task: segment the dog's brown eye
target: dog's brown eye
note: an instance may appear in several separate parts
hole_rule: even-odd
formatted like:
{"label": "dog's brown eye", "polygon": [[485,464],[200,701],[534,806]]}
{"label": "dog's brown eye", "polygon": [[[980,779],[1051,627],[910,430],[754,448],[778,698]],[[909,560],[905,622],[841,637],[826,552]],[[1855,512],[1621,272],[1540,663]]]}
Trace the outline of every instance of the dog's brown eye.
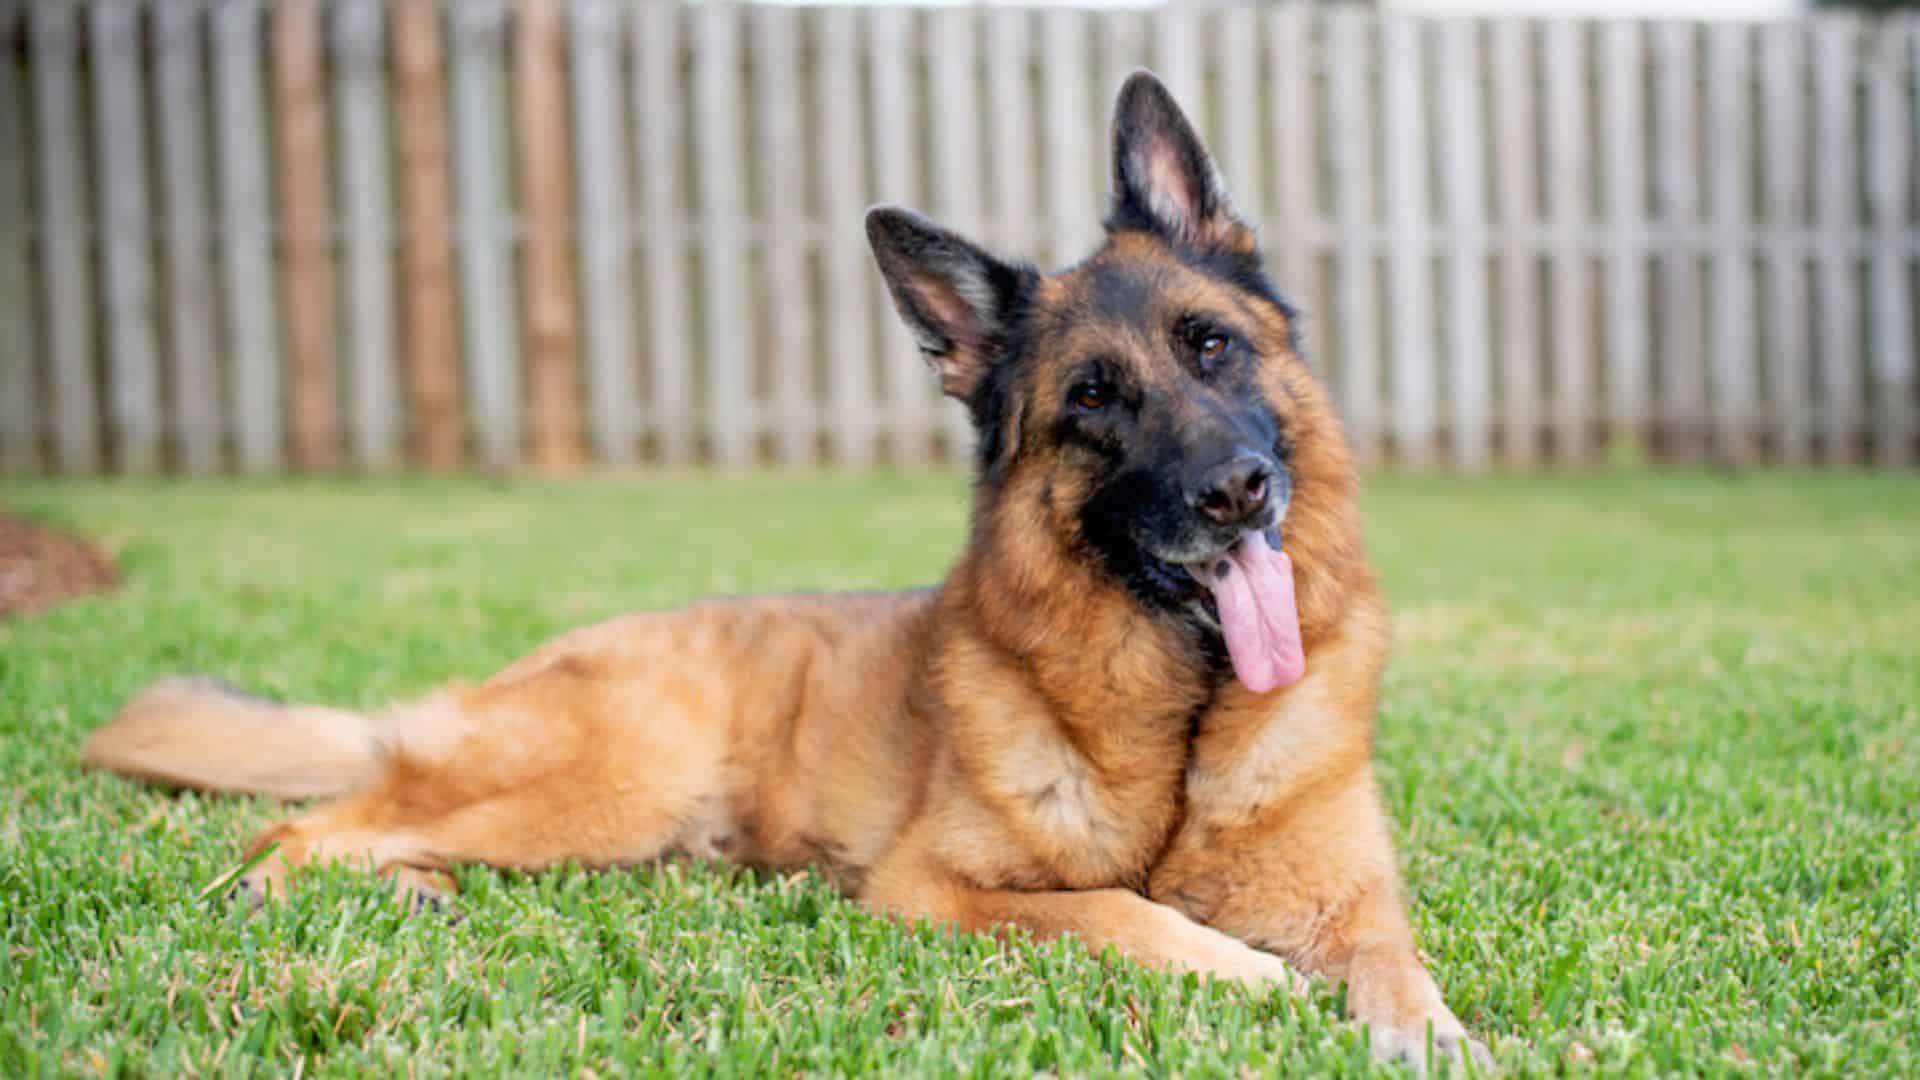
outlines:
{"label": "dog's brown eye", "polygon": [[1109,390],[1104,385],[1096,383],[1084,383],[1075,387],[1071,396],[1074,404],[1082,409],[1095,410],[1103,408],[1110,400]]}
{"label": "dog's brown eye", "polygon": [[1215,334],[1209,334],[1199,344],[1199,354],[1202,360],[1209,361],[1216,360],[1226,352],[1229,342],[1225,335]]}

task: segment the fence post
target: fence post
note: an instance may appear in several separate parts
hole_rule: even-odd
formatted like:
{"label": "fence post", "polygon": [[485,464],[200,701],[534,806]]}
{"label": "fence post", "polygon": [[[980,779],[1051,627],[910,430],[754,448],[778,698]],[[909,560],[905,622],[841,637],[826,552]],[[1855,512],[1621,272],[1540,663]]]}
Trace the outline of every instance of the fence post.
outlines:
{"label": "fence post", "polygon": [[[920,124],[912,76],[917,51],[912,48],[913,13],[901,8],[877,7],[867,13],[871,116],[876,185],[872,200],[920,207]],[[877,274],[870,274],[875,309],[880,313],[882,356],[889,427],[889,448],[894,462],[913,466],[927,462],[933,450],[931,407],[934,382],[906,325],[895,316],[884,285]]]}
{"label": "fence post", "polygon": [[1466,20],[1450,20],[1440,24],[1437,61],[1437,106],[1442,128],[1439,136],[1447,150],[1442,156],[1441,184],[1450,239],[1445,272],[1447,283],[1447,347],[1450,354],[1451,425],[1449,446],[1452,464],[1474,474],[1485,470],[1490,459],[1491,359],[1487,273],[1488,243],[1485,178],[1480,164],[1485,160],[1477,24]]}
{"label": "fence post", "polygon": [[94,472],[99,466],[98,389],[94,372],[93,297],[87,257],[88,241],[85,218],[85,127],[80,110],[81,93],[77,68],[80,9],[62,4],[36,3],[29,6],[40,219],[42,232],[41,255],[48,317],[46,331],[51,364],[55,459],[62,470],[75,473]]}
{"label": "fence post", "polygon": [[1376,295],[1376,236],[1379,231],[1374,214],[1374,163],[1371,149],[1373,109],[1368,78],[1372,65],[1367,35],[1375,23],[1370,13],[1344,8],[1329,10],[1329,124],[1342,136],[1334,140],[1333,162],[1334,208],[1339,230],[1335,264],[1335,314],[1339,321],[1339,377],[1335,382],[1335,396],[1342,406],[1357,458],[1365,465],[1379,460],[1381,435],[1379,358],[1375,326],[1379,317]]}
{"label": "fence post", "polygon": [[633,10],[632,38],[635,57],[632,110],[640,129],[636,147],[638,173],[642,183],[646,266],[651,420],[662,458],[669,463],[686,462],[694,456],[692,345],[689,332],[686,220],[678,164],[683,154],[682,126],[683,104],[679,65],[681,4],[644,3]]}
{"label": "fence post", "polygon": [[1695,28],[1691,23],[1660,23],[1654,30],[1655,88],[1655,189],[1659,225],[1666,235],[1656,262],[1659,312],[1660,413],[1665,455],[1680,461],[1698,461],[1704,456],[1706,427],[1706,373],[1701,316],[1702,301],[1697,238],[1700,231]]}
{"label": "fence post", "polygon": [[464,405],[460,379],[460,344],[456,327],[451,226],[446,87],[442,59],[440,14],[436,0],[395,0],[391,10],[401,232],[403,338],[409,397],[408,408],[415,459],[431,470],[450,470],[460,465],[465,453]]}
{"label": "fence post", "polygon": [[571,6],[571,64],[579,192],[578,235],[581,258],[589,422],[596,459],[623,466],[633,462],[640,433],[632,307],[634,296],[631,266],[634,234],[627,173],[630,157],[619,102],[620,7],[611,0],[577,0]]}
{"label": "fence post", "polygon": [[456,196],[459,226],[459,261],[465,350],[476,439],[483,465],[501,471],[519,463],[521,447],[523,382],[520,376],[510,214],[501,171],[506,157],[500,145],[501,98],[495,89],[500,79],[508,13],[504,0],[463,0],[446,8],[450,21]]}
{"label": "fence post", "polygon": [[[981,91],[977,63],[978,12],[965,7],[937,11],[927,25],[930,121],[933,137],[929,174],[933,211],[946,225],[979,242],[984,225],[981,194],[986,180],[980,155]],[[964,468],[972,459],[974,443],[969,414],[958,402],[940,401],[945,456],[949,462]],[[932,382],[925,364],[919,364],[923,384]]]}
{"label": "fence post", "polygon": [[1590,225],[1590,194],[1587,111],[1588,85],[1583,23],[1556,19],[1546,24],[1542,62],[1547,110],[1547,180],[1551,221],[1549,361],[1554,371],[1553,430],[1555,455],[1565,462],[1590,462],[1593,448],[1592,371],[1592,280],[1585,235]]}
{"label": "fence post", "polygon": [[95,235],[101,258],[111,429],[117,463],[128,472],[151,472],[161,465],[160,390],[154,318],[154,290],[145,131],[140,83],[139,8],[129,0],[104,0],[89,5],[90,51],[100,208]]}
{"label": "fence post", "polygon": [[30,263],[31,247],[30,191],[26,72],[13,62],[11,45],[24,22],[24,4],[19,0],[0,0],[0,146],[18,148],[15,153],[0,155],[0,471],[15,473],[33,472],[40,465],[41,399],[38,372],[37,314]]}
{"label": "fence post", "polygon": [[321,15],[318,0],[283,0],[272,9],[272,77],[275,112],[274,123],[281,201],[279,221],[287,271],[283,280],[295,466],[307,470],[332,470],[340,465],[340,422],[329,149],[329,124],[324,93]]}
{"label": "fence post", "polygon": [[1913,461],[1916,426],[1913,306],[1916,298],[1912,266],[1916,253],[1902,244],[1902,233],[1914,225],[1906,210],[1911,193],[1912,155],[1920,137],[1912,95],[1920,89],[1915,48],[1920,42],[1920,22],[1910,17],[1887,21],[1867,68],[1866,164],[1871,236],[1869,308],[1872,314],[1873,341],[1870,395],[1874,405],[1872,423],[1874,460],[1883,465],[1906,465]]}
{"label": "fence post", "polygon": [[696,12],[695,99],[698,122],[694,133],[702,233],[700,254],[706,395],[705,419],[713,458],[722,465],[743,466],[754,460],[759,419],[749,374],[752,311],[748,299],[743,247],[739,106],[740,69],[738,43],[739,9],[728,2],[705,5]]}
{"label": "fence post", "polygon": [[1395,459],[1412,468],[1428,468],[1435,462],[1437,357],[1433,344],[1436,333],[1430,272],[1431,210],[1424,101],[1426,67],[1422,54],[1422,24],[1403,16],[1389,16],[1381,22],[1382,112],[1386,128],[1384,189],[1388,227],[1388,315],[1393,364],[1392,393],[1392,436]]}
{"label": "fence post", "polygon": [[1711,193],[1712,261],[1711,361],[1716,458],[1735,464],[1750,465],[1758,456],[1755,408],[1758,396],[1753,317],[1756,294],[1749,253],[1743,241],[1752,229],[1750,186],[1752,175],[1750,36],[1745,25],[1724,22],[1710,28],[1708,43],[1708,139],[1707,170]]}
{"label": "fence post", "polygon": [[519,147],[522,230],[524,326],[532,462],[550,471],[576,468],[582,463],[580,387],[572,253],[571,169],[564,63],[564,32],[558,0],[521,0],[515,25],[515,126]]}
{"label": "fence post", "polygon": [[1813,66],[1816,111],[1814,129],[1817,167],[1813,171],[1817,249],[1815,258],[1818,346],[1822,400],[1822,455],[1829,464],[1856,460],[1863,412],[1858,294],[1858,260],[1850,242],[1858,226],[1858,134],[1855,124],[1855,96],[1858,85],[1858,26],[1850,17],[1834,16],[1815,23]]}
{"label": "fence post", "polygon": [[819,432],[813,377],[814,337],[810,245],[806,236],[809,176],[795,164],[806,161],[807,133],[799,66],[801,47],[799,14],[783,7],[759,6],[752,13],[757,155],[762,202],[761,280],[768,318],[769,382],[774,399],[763,413],[771,429],[775,457],[790,465],[813,461]]}
{"label": "fence post", "polygon": [[1766,28],[1763,33],[1762,79],[1764,166],[1766,305],[1763,356],[1771,397],[1770,421],[1778,457],[1789,464],[1803,464],[1811,459],[1813,422],[1808,394],[1811,379],[1807,250],[1799,235],[1806,226],[1805,77],[1802,25],[1789,23]]}
{"label": "fence post", "polygon": [[206,166],[204,51],[202,39],[208,11],[198,0],[181,0],[152,7],[154,52],[153,97],[156,106],[164,214],[167,352],[173,407],[173,430],[181,464],[188,472],[211,472],[221,465],[223,433],[219,355],[214,338],[214,307]]}
{"label": "fence post", "polygon": [[1606,23],[1602,32],[1600,87],[1603,140],[1605,215],[1608,233],[1605,255],[1607,419],[1611,437],[1644,454],[1649,434],[1649,355],[1651,350],[1644,154],[1644,63],[1639,24],[1625,20]]}
{"label": "fence post", "polygon": [[332,27],[335,50],[334,79],[340,130],[342,233],[346,271],[346,373],[351,406],[349,424],[354,462],[364,469],[385,469],[397,464],[403,424],[394,349],[394,290],[387,88],[383,63],[386,46],[382,0],[335,0]]}
{"label": "fence post", "polygon": [[864,466],[873,459],[876,424],[873,398],[871,267],[864,240],[864,119],[856,105],[859,100],[858,12],[845,7],[818,10],[815,75],[818,80],[820,179],[825,229],[826,340],[833,419],[830,429],[834,458],[841,464]]}
{"label": "fence post", "polygon": [[221,265],[228,354],[231,358],[233,427],[237,437],[237,461],[243,470],[256,473],[280,467],[285,435],[280,368],[281,358],[272,253],[271,182],[267,157],[260,38],[262,8],[259,0],[218,0],[213,23],[213,72],[215,88],[216,152],[224,258]]}

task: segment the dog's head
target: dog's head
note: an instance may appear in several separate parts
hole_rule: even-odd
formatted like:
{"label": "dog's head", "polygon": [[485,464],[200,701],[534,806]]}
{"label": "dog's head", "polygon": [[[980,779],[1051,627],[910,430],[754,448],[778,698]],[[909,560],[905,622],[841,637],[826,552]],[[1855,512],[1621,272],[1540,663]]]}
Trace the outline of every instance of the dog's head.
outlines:
{"label": "dog's head", "polygon": [[1206,150],[1164,87],[1149,74],[1136,73],[1120,92],[1113,127],[1113,184],[1106,243],[1090,258],[1053,276],[1000,258],[908,211],[882,207],[868,214],[868,235],[897,307],[937,371],[945,392],[968,405],[978,432],[979,494],[983,504],[1003,512],[1009,500],[1071,553],[1110,574],[1147,608],[1193,622],[1225,643],[1243,682],[1260,690],[1297,679],[1301,660],[1291,566],[1281,540],[1300,474],[1292,450],[1301,435],[1300,396],[1307,377],[1296,352],[1294,313],[1268,283],[1252,230],[1237,217]]}

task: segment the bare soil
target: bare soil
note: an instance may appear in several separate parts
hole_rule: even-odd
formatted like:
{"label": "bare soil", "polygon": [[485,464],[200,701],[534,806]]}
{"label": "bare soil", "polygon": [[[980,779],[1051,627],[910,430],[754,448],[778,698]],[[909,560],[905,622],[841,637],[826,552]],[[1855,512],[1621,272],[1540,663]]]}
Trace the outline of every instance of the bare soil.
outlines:
{"label": "bare soil", "polygon": [[118,580],[111,560],[95,547],[74,536],[45,527],[0,509],[0,617],[37,614],[73,597],[110,590]]}

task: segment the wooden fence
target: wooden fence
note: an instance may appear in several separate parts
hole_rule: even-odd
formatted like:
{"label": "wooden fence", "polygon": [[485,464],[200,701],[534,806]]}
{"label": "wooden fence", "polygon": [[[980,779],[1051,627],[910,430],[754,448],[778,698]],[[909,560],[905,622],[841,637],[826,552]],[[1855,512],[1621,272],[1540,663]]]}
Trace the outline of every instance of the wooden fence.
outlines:
{"label": "wooden fence", "polygon": [[859,218],[873,201],[910,203],[1009,252],[1059,265],[1096,243],[1107,168],[1106,111],[1126,71],[1156,68],[1206,131],[1239,202],[1262,226],[1278,282],[1305,304],[1311,350],[1367,460],[1463,468],[1592,462],[1625,446],[1667,460],[1910,463],[1920,451],[1914,301],[1920,286],[1920,19],[1829,17],[1780,25],[1551,21],[1423,21],[1344,6],[1183,6],[1151,11],[693,5],[630,0],[0,0],[0,464],[15,472],[545,466],[646,461],[913,463],[965,452],[961,410],[940,399],[872,271]]}

